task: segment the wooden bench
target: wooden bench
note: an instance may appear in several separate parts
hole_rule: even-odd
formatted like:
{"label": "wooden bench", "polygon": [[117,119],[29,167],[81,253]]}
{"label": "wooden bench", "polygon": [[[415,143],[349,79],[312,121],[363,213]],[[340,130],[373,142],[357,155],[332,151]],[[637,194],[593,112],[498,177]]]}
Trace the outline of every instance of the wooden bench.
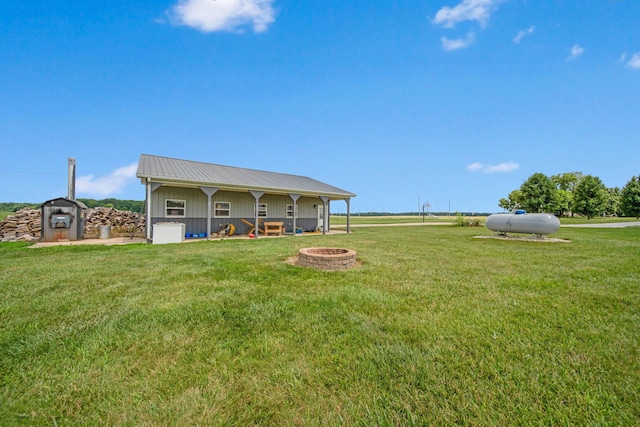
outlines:
{"label": "wooden bench", "polygon": [[264,229],[264,233],[266,237],[270,234],[276,234],[280,236],[284,235],[283,234],[283,226],[284,226],[283,222],[265,222],[263,223]]}

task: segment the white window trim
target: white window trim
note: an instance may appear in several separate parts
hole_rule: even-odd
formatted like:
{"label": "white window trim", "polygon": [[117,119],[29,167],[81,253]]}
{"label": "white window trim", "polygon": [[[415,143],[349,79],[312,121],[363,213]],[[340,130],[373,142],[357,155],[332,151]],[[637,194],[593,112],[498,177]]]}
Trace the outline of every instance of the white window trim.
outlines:
{"label": "white window trim", "polygon": [[[292,218],[294,217],[293,212],[293,204],[287,204],[285,208],[285,212],[286,218]],[[298,209],[299,205],[296,204],[295,209],[295,216],[298,217]]]}
{"label": "white window trim", "polygon": [[[172,218],[182,218],[186,217],[186,200],[174,199],[166,199],[165,202],[165,217]],[[180,204],[180,203],[184,206],[180,207],[170,207],[168,206],[169,202],[172,202]],[[169,210],[175,210],[173,209],[182,210],[182,215],[177,214],[170,214]]]}
{"label": "white window trim", "polygon": [[[214,218],[229,218],[231,217],[230,212],[231,214],[231,203],[226,201],[214,201],[213,212],[214,210]],[[229,214],[225,215],[218,215],[216,212],[219,210],[223,211],[226,209],[218,209],[217,210],[216,205],[220,203],[221,204],[227,204],[228,206],[227,210]]]}
{"label": "white window trim", "polygon": [[[260,203],[256,206],[258,207],[257,214],[259,218],[266,218],[268,215],[268,205],[265,203]],[[256,213],[255,210],[255,203],[254,206],[254,214]]]}

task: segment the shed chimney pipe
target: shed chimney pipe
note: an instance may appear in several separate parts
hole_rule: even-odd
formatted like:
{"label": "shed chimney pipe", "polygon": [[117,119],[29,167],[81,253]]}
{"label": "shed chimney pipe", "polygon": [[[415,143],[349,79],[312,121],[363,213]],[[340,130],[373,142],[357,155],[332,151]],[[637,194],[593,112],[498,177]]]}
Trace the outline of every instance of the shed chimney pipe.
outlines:
{"label": "shed chimney pipe", "polygon": [[75,200],[75,192],[76,170],[76,158],[68,158],[68,199]]}

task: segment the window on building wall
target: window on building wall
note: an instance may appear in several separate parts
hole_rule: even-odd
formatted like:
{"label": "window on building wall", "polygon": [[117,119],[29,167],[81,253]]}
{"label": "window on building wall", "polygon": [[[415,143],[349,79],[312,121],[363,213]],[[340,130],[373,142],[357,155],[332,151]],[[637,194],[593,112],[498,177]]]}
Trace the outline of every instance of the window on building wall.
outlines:
{"label": "window on building wall", "polygon": [[230,216],[230,202],[227,202],[218,201],[214,202],[214,217],[225,218],[229,218]]}
{"label": "window on building wall", "polygon": [[[294,214],[293,216],[294,209],[293,211],[293,204],[287,204],[286,207],[286,218],[293,218]],[[296,218],[298,215],[298,205],[296,205]]]}
{"label": "window on building wall", "polygon": [[260,203],[259,202],[257,211],[258,217],[267,217],[267,204],[263,203]]}
{"label": "window on building wall", "polygon": [[167,199],[165,206],[165,217],[186,217],[186,200]]}

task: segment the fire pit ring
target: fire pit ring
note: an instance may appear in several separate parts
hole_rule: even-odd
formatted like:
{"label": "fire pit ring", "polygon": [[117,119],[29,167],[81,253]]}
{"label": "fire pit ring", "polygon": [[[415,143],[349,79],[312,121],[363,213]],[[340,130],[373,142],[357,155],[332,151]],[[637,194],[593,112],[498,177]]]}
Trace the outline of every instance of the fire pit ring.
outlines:
{"label": "fire pit ring", "polygon": [[299,250],[297,266],[309,267],[324,270],[345,270],[354,267],[356,263],[356,251],[344,248],[332,248],[321,247],[317,248],[304,248]]}

